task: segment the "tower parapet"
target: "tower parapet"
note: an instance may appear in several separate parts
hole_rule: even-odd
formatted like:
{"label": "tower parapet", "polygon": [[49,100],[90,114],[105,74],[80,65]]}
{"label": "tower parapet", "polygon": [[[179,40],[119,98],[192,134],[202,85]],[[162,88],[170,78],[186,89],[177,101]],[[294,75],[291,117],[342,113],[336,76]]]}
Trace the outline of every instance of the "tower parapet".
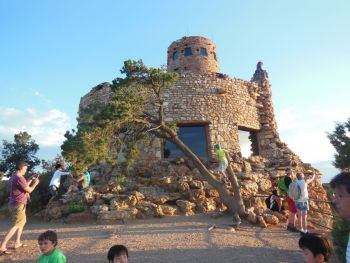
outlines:
{"label": "tower parapet", "polygon": [[167,68],[169,72],[179,72],[188,71],[196,73],[201,73],[212,72],[219,73],[219,64],[217,59],[216,50],[216,46],[214,42],[206,38],[197,36],[192,36],[190,37],[184,37],[179,40],[172,42],[168,48],[167,63]]}

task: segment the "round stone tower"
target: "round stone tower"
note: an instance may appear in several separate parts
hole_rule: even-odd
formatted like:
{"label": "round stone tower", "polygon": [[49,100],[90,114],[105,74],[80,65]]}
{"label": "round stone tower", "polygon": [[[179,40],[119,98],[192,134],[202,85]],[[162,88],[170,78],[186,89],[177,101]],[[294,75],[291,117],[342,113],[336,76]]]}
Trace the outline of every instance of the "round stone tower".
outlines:
{"label": "round stone tower", "polygon": [[216,51],[216,47],[214,42],[206,38],[197,36],[192,36],[190,37],[184,37],[179,40],[175,41],[168,47],[167,70],[170,72],[179,72],[188,71],[198,73],[212,72],[219,73],[219,65],[217,59]]}

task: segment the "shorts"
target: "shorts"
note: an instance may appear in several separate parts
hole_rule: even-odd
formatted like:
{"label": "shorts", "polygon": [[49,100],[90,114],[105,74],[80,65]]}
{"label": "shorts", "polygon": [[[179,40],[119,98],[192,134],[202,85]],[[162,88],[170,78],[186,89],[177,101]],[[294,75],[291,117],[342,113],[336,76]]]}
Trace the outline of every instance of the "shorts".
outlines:
{"label": "shorts", "polygon": [[221,161],[219,162],[218,171],[222,172],[226,172],[224,171],[226,170],[228,166],[228,162],[225,160],[226,161]]}
{"label": "shorts", "polygon": [[50,192],[51,195],[55,197],[58,196],[58,189],[55,185],[51,185],[49,188]]}
{"label": "shorts", "polygon": [[287,194],[285,197],[286,202],[287,200],[288,210],[293,214],[297,213],[297,211],[294,200],[292,200]]}
{"label": "shorts", "polygon": [[303,211],[307,211],[309,209],[308,205],[308,201],[304,201],[306,202],[296,202],[296,206],[297,210],[303,212]]}
{"label": "shorts", "polygon": [[25,225],[26,221],[26,205],[22,204],[19,204],[15,206],[9,206],[10,217],[11,219],[11,223],[15,226],[23,227]]}

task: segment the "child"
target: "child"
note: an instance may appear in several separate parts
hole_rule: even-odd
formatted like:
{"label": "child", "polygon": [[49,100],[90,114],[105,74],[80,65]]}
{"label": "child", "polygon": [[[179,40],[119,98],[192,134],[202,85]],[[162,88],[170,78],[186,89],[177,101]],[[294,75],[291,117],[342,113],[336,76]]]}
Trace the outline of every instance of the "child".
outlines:
{"label": "child", "polygon": [[54,173],[50,182],[49,186],[50,192],[52,196],[50,200],[49,199],[49,204],[58,194],[58,190],[60,186],[60,180],[61,176],[66,175],[70,175],[70,172],[62,172],[63,166],[61,163],[57,163],[55,166],[56,171]]}
{"label": "child", "polygon": [[[339,214],[343,219],[350,220],[350,172],[342,172],[334,177],[331,181],[330,183],[331,187],[335,190],[335,196],[334,203]],[[346,263],[350,263],[350,234],[349,236],[348,243],[346,253]]]}
{"label": "child", "polygon": [[38,240],[39,246],[42,253],[39,257],[38,259],[38,263],[66,263],[66,258],[62,252],[57,248],[56,248],[58,240],[57,239],[57,234],[53,231],[49,230],[39,235]]}
{"label": "child", "polygon": [[128,263],[128,250],[125,246],[121,245],[114,245],[109,249],[107,257],[109,263]]}
{"label": "child", "polygon": [[319,236],[315,234],[311,234],[309,233],[307,234],[303,234],[299,240],[299,246],[303,251],[304,255],[304,259],[306,263],[319,263],[328,262],[330,259],[332,254],[333,248],[332,244],[329,240],[322,236]]}
{"label": "child", "polygon": [[225,151],[222,149],[220,144],[215,144],[216,153],[216,157],[218,164],[219,162],[218,168],[217,168],[219,172],[223,175],[222,182],[225,183],[229,183],[228,177],[227,176],[225,172],[228,166],[228,161],[226,157]]}

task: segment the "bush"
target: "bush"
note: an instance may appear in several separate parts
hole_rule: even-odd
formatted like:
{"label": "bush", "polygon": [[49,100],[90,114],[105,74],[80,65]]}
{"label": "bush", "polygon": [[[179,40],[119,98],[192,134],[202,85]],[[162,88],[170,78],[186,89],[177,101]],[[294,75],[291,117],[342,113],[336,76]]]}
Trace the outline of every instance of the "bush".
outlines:
{"label": "bush", "polygon": [[338,257],[341,261],[342,262],[346,262],[346,254],[347,244],[349,236],[350,230],[350,222],[343,219],[337,218],[333,220],[333,227],[332,234],[334,245],[335,246]]}
{"label": "bush", "polygon": [[78,201],[80,202],[75,202],[69,203],[63,207],[62,212],[63,216],[68,216],[70,214],[75,213],[79,213],[84,211],[85,209],[85,207],[82,201]]}
{"label": "bush", "polygon": [[5,181],[0,181],[0,206],[1,206],[7,203],[8,198],[9,194],[8,189],[8,182],[7,180]]}
{"label": "bush", "polygon": [[39,180],[40,180],[39,184],[34,191],[30,194],[31,200],[29,204],[28,203],[28,208],[31,212],[35,212],[39,211],[45,207],[51,197],[49,189],[49,185],[51,178],[52,173],[48,172],[45,172],[40,174],[40,176]]}

